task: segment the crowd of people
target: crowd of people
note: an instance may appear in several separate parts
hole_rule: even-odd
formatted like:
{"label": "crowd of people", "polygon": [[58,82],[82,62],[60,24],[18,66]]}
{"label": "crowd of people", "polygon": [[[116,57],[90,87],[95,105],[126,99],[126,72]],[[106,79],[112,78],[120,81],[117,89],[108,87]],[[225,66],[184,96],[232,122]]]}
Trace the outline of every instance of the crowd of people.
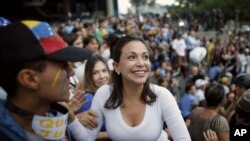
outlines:
{"label": "crowd of people", "polygon": [[250,125],[250,49],[250,32],[239,33],[229,32],[227,41],[218,37],[210,38],[199,36],[191,26],[189,31],[183,31],[180,27],[166,23],[158,16],[145,15],[140,23],[134,16],[121,19],[116,17],[100,18],[90,23],[69,20],[63,23],[49,23],[41,21],[28,20],[12,23],[5,19],[1,19],[0,30],[0,76],[1,95],[0,106],[0,114],[4,116],[0,120],[0,138],[6,140],[36,140],[40,141],[47,140],[75,140],[79,141],[96,140],[111,140],[126,141],[130,140],[151,141],[162,141],[167,140],[182,141],[230,141],[230,128],[236,125]]}

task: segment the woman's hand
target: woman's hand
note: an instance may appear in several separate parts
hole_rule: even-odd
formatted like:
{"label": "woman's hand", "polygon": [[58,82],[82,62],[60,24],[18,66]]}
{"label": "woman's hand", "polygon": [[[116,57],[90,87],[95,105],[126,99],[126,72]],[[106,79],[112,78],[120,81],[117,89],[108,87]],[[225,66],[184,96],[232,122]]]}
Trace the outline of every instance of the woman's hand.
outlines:
{"label": "woman's hand", "polygon": [[97,128],[98,124],[97,119],[97,113],[93,110],[89,109],[88,111],[82,112],[78,114],[77,115],[78,120],[86,127],[92,130],[92,129]]}
{"label": "woman's hand", "polygon": [[210,129],[208,130],[204,132],[203,131],[203,135],[206,141],[218,141],[218,138],[216,132]]}
{"label": "woman's hand", "polygon": [[85,92],[81,90],[77,90],[74,94],[72,98],[70,99],[68,103],[67,103],[69,108],[75,113],[81,108],[83,104],[87,103],[87,100],[85,96],[84,97],[85,93]]}
{"label": "woman's hand", "polygon": [[63,106],[68,109],[68,122],[69,124],[74,121],[76,117],[72,110],[69,108],[67,103],[65,102],[59,102],[57,103]]}

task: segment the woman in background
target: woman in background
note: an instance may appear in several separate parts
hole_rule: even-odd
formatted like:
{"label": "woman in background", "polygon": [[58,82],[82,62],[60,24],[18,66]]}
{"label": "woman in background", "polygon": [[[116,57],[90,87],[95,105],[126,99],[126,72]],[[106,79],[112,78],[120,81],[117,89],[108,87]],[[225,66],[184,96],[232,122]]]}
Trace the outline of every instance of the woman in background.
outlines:
{"label": "woman in background", "polygon": [[[84,126],[90,129],[95,129],[98,125],[98,124],[95,117],[97,116],[95,112],[94,111],[90,109],[93,98],[97,89],[102,86],[110,83],[110,72],[107,64],[104,58],[99,55],[95,54],[94,54],[87,60],[85,68],[85,72],[83,81],[79,84],[83,86],[83,90],[88,93],[85,93],[86,100],[87,98],[87,103],[82,106],[78,112],[77,117]],[[105,124],[103,124],[101,131],[103,131],[99,134],[98,139],[105,139],[109,137],[106,133]]]}
{"label": "woman in background", "polygon": [[98,88],[102,86],[103,85],[109,84],[110,80],[110,72],[107,64],[104,58],[99,55],[94,54],[88,59],[86,63],[85,72],[82,84],[79,84],[83,87],[82,89],[86,92],[88,92],[84,95],[86,95],[88,99],[88,103],[87,103],[80,108],[79,112],[82,112],[87,110],[90,109],[92,100],[94,95]]}

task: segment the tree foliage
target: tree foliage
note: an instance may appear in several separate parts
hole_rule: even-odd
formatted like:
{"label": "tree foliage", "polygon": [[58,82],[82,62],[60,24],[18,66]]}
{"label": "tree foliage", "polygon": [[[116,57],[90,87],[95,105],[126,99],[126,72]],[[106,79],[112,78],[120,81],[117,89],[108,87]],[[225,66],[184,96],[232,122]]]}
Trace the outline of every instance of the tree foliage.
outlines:
{"label": "tree foliage", "polygon": [[240,19],[241,21],[246,20],[250,20],[250,15],[248,14],[250,11],[250,4],[249,0],[190,0],[188,1],[192,4],[191,9],[194,14],[199,15],[203,13],[205,11],[209,11],[215,8],[218,8],[222,9],[223,12],[227,18],[232,19],[234,18],[236,14],[236,10],[239,10],[240,14]]}
{"label": "tree foliage", "polygon": [[130,0],[130,2],[132,5],[137,6],[149,4],[153,4],[157,1],[155,0]]}
{"label": "tree foliage", "polygon": [[130,3],[135,6],[138,7],[138,6],[146,4],[147,0],[130,0]]}

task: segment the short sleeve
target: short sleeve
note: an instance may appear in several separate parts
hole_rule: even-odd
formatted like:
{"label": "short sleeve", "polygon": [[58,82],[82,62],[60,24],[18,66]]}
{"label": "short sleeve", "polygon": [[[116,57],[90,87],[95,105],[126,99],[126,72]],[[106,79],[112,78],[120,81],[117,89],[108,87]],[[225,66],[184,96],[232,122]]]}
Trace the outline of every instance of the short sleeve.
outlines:
{"label": "short sleeve", "polygon": [[230,130],[229,125],[226,119],[227,118],[222,117],[224,116],[219,116],[216,120],[215,125],[216,123],[215,128],[215,130],[217,133],[222,132],[229,132]]}

